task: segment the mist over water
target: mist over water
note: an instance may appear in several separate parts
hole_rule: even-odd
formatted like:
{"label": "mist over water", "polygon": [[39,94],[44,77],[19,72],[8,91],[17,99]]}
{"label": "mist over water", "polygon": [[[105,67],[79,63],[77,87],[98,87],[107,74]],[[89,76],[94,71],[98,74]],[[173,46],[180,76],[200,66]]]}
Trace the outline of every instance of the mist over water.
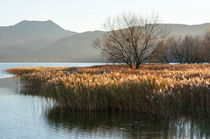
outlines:
{"label": "mist over water", "polygon": [[[192,120],[184,117],[173,120],[165,120],[161,119],[157,120],[153,119],[148,119],[140,115],[132,115],[124,113],[86,113],[72,112],[56,108],[53,101],[49,99],[49,100],[36,96],[24,95],[19,92],[22,85],[21,84],[18,79],[8,78],[0,79],[0,138],[5,139],[21,138],[22,139],[26,138],[35,139],[45,138],[46,139],[52,139],[85,138],[155,138],[171,138],[175,139],[184,138],[200,138],[206,139],[210,138],[210,121],[205,119],[199,120]],[[0,68],[4,69],[16,67],[41,66],[81,66],[100,65],[92,63],[88,65],[88,63],[84,64],[76,63],[21,63],[1,63]],[[0,74],[2,78],[12,76],[2,71]]]}

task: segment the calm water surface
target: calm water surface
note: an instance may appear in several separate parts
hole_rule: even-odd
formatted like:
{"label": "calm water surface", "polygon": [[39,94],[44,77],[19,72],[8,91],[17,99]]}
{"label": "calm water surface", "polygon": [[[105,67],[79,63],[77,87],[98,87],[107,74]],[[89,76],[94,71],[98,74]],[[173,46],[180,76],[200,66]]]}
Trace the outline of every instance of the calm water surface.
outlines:
{"label": "calm water surface", "polygon": [[[0,70],[0,139],[58,139],[81,138],[108,138],[106,139],[115,138],[137,138],[148,139],[152,138],[157,139],[185,139],[189,138],[194,139],[210,139],[210,120],[201,120],[199,121],[182,118],[175,120],[148,120],[137,115],[119,114],[90,113],[74,113],[66,111],[61,111],[53,106],[53,101],[44,99],[39,97],[29,96],[25,96],[18,93],[20,89],[21,85],[17,79],[7,78],[12,76]],[[4,69],[16,67],[37,66],[88,66],[96,64],[80,63],[0,63],[0,69]]]}

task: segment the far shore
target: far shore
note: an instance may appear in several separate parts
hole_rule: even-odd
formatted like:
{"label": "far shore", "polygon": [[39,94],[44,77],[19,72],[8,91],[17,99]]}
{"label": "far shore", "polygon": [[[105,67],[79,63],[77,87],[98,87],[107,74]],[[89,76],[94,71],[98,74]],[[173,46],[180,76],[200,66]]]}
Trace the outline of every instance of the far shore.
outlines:
{"label": "far shore", "polygon": [[146,64],[141,66],[138,70],[129,68],[125,65],[105,65],[86,67],[28,67],[8,69],[6,71],[13,74],[16,74],[25,85],[22,89],[22,93],[33,95],[41,96],[54,99],[60,108],[71,111],[103,111],[119,112],[123,111],[133,113],[140,113],[154,117],[159,117],[170,118],[179,116],[202,117],[210,117],[210,64],[182,64],[176,65]]}

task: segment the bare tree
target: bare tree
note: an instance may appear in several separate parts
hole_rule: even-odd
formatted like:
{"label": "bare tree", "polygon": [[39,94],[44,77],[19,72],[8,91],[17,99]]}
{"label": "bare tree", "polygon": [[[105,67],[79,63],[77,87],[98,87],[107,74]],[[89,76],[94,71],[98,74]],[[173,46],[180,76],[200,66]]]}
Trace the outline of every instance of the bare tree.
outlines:
{"label": "bare tree", "polygon": [[200,36],[197,36],[193,37],[192,41],[193,45],[192,44],[192,49],[191,56],[192,54],[191,58],[192,56],[191,60],[191,63],[201,63],[205,62],[205,56],[203,54],[202,40]]}
{"label": "bare tree", "polygon": [[157,45],[156,49],[155,47],[154,49],[150,56],[149,57],[149,62],[152,63],[167,63],[167,64],[171,62],[172,60],[172,56],[170,54],[170,50],[168,46],[168,42],[166,41],[167,42],[163,41],[160,41]]}
{"label": "bare tree", "polygon": [[145,61],[152,52],[159,42],[165,40],[165,39],[168,34],[165,28],[161,28],[159,24],[157,23],[158,19],[157,15],[154,14],[149,17],[146,18],[132,14],[124,14],[113,18],[109,18],[105,24],[105,27],[107,31],[103,37],[102,39],[98,39],[93,42],[94,47],[101,49],[102,51],[110,60],[115,61],[120,61],[126,63],[131,69],[133,64],[134,64],[136,69],[138,69],[141,63]]}
{"label": "bare tree", "polygon": [[205,58],[206,62],[210,62],[210,29],[205,33],[203,41],[202,54],[202,55],[206,57]]}
{"label": "bare tree", "polygon": [[182,64],[182,62],[183,64],[185,59],[184,58],[185,53],[183,48],[182,45],[182,39],[181,37],[177,37],[173,36],[169,38],[167,42],[167,46],[169,50],[170,55],[177,61]]}
{"label": "bare tree", "polygon": [[198,36],[194,36],[196,37],[186,35],[184,38],[180,37],[172,37],[168,40],[168,44],[167,44],[168,49],[170,49],[170,53],[174,58],[177,61],[182,64],[183,63],[190,63],[188,64],[195,63],[200,63],[205,61],[204,58],[202,45],[202,41],[200,37]]}

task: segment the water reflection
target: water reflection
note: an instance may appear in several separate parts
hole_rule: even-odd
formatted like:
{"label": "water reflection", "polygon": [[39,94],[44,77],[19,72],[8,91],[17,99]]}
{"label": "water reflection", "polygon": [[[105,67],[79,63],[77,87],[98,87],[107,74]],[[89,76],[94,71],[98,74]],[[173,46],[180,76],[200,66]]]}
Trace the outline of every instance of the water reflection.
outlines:
{"label": "water reflection", "polygon": [[[66,136],[70,135],[71,138],[141,138],[145,139],[149,138],[161,138],[165,139],[170,138],[175,139],[190,138],[194,139],[195,138],[207,139],[210,138],[210,121],[206,120],[192,120],[185,118],[180,118],[176,120],[149,120],[148,117],[143,117],[138,115],[134,115],[123,113],[84,113],[79,112],[75,113],[71,112],[68,110],[62,110],[56,107],[50,108],[46,113],[45,117],[50,129],[53,129],[55,133]],[[21,87],[20,92],[22,94],[36,96],[38,90],[40,92],[39,84],[31,86],[31,84],[26,82],[20,83]],[[38,93],[47,98],[44,94]]]}
{"label": "water reflection", "polygon": [[210,138],[210,122],[206,120],[197,121],[181,118],[178,120],[147,120],[143,117],[135,115],[131,115],[120,113],[122,114],[100,113],[74,113],[66,111],[59,110],[58,108],[54,108],[47,112],[46,116],[48,120],[49,125],[55,129],[59,129],[61,128],[67,132],[73,133],[77,137],[98,138],[98,137],[103,138],[171,138],[175,139],[186,138]]}
{"label": "water reflection", "polygon": [[[104,113],[74,113],[64,110],[63,111],[53,106],[52,100],[47,100],[36,96],[39,89],[39,83],[32,89],[31,85],[24,82],[21,82],[17,79],[13,79],[0,79],[0,138],[24,138],[53,139],[83,138],[140,138],[144,139],[149,138],[168,138],[172,139],[189,138],[204,138],[210,139],[210,121],[206,120],[196,121],[183,118],[176,120],[148,120],[147,118],[135,115],[131,115],[120,113],[116,114]],[[10,66],[16,66],[11,64],[7,64]],[[24,96],[29,94],[32,96]],[[8,67],[3,66],[4,68]]]}

